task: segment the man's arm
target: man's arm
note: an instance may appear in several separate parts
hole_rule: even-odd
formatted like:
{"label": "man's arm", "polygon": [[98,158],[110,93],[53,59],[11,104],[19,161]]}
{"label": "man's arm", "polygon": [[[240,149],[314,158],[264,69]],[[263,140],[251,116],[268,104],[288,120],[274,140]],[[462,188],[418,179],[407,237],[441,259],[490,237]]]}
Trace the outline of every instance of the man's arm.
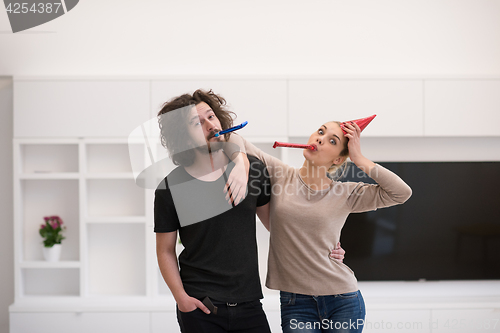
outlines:
{"label": "man's arm", "polygon": [[185,291],[180,276],[175,248],[177,237],[177,231],[162,233],[156,233],[156,246],[158,263],[162,275],[173,295],[180,311],[183,312],[190,312],[199,308],[206,313],[209,314],[210,312],[202,302],[195,298],[189,296]]}
{"label": "man's arm", "polygon": [[265,204],[265,205],[257,207],[256,210],[257,215],[264,226],[269,232],[270,230],[270,217],[269,219],[270,211],[270,203]]}

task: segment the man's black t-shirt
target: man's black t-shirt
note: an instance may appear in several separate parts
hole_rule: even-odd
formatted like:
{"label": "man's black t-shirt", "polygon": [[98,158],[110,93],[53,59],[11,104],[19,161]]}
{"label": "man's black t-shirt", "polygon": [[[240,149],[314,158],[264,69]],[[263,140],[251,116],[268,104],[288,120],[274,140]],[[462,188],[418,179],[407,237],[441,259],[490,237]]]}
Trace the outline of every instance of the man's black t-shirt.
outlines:
{"label": "man's black t-shirt", "polygon": [[186,292],[192,297],[199,298],[207,296],[214,300],[225,302],[244,302],[263,298],[258,269],[258,256],[256,238],[256,207],[267,204],[270,199],[270,185],[268,173],[262,162],[252,156],[248,156],[250,166],[247,190],[249,190],[244,200],[234,207],[227,203],[223,190],[226,180],[234,165],[230,162],[223,176],[212,182],[201,181],[188,174],[183,167],[176,168],[162,181],[155,192],[154,214],[155,226],[154,231],[159,233],[179,230],[180,238],[185,248],[179,256],[180,275]]}

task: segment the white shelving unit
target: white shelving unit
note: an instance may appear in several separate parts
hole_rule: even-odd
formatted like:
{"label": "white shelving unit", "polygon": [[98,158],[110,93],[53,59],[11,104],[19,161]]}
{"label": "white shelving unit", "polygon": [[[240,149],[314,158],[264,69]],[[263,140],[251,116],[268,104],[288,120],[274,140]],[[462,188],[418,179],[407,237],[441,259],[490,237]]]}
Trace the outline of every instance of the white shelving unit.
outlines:
{"label": "white shelving unit", "polygon": [[[150,243],[146,236],[151,230],[146,226],[151,205],[147,190],[136,186],[129,159],[129,146],[126,140],[105,139],[101,140],[69,139],[18,139],[14,141],[15,157],[14,188],[15,202],[16,289],[15,296],[17,301],[29,301],[32,296],[58,297],[67,296],[76,296],[82,299],[97,296],[148,296],[147,287],[149,262],[146,255]],[[44,261],[42,257],[42,238],[37,234],[44,217],[49,215],[59,215],[67,226],[61,261],[53,263]]]}

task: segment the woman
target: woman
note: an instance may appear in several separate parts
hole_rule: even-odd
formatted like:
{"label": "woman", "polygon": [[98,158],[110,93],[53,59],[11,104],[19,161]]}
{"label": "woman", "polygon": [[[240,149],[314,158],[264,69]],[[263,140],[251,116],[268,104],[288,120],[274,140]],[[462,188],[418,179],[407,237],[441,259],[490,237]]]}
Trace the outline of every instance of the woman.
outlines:
{"label": "woman", "polygon": [[[232,135],[230,141],[245,147],[247,153],[256,156],[266,164],[271,178],[272,194],[269,212],[259,216],[271,232],[266,287],[280,290],[282,324],[283,332],[329,332],[341,330],[345,332],[362,332],[365,315],[364,302],[354,274],[346,264],[331,258],[331,251],[340,238],[341,230],[349,213],[363,212],[404,203],[411,195],[411,188],[395,174],[363,156],[360,147],[360,128],[354,123],[329,122],[323,125],[309,137],[308,144],[315,146],[315,150],[304,150],[304,162],[301,168],[296,169],[263,152],[237,135]],[[333,181],[328,176],[327,171],[331,172],[343,165],[348,157],[358,167],[376,181],[379,185]]]}

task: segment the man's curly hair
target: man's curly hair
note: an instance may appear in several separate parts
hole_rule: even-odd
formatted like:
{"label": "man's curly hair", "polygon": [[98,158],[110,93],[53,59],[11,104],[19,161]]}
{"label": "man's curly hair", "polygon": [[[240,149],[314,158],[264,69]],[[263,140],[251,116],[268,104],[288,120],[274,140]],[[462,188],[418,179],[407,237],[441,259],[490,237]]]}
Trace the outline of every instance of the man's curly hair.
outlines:
{"label": "man's curly hair", "polygon": [[[158,119],[160,130],[160,136],[162,145],[167,149],[172,160],[175,165],[189,166],[193,164],[195,156],[193,149],[186,149],[186,147],[190,147],[194,148],[194,144],[187,131],[188,118],[193,107],[202,102],[208,104],[215,114],[221,124],[221,130],[227,129],[233,126],[233,118],[234,112],[227,109],[225,99],[219,95],[215,94],[212,90],[208,91],[197,89],[192,95],[186,94],[176,97],[163,104],[158,114]],[[225,135],[226,142],[229,139],[230,133]]]}

